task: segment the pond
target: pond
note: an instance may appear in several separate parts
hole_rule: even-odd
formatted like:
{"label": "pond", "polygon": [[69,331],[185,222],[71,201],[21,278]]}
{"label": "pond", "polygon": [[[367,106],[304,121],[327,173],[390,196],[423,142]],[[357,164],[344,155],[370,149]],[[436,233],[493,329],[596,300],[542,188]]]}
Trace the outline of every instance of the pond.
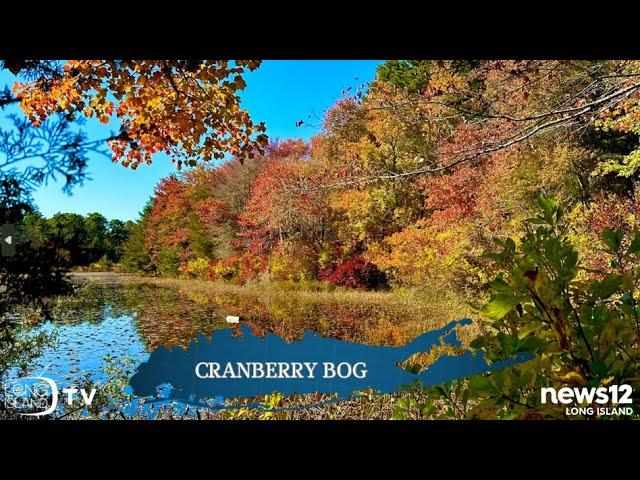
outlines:
{"label": "pond", "polygon": [[[148,359],[150,352],[161,345],[172,346],[185,346],[200,333],[209,334],[215,329],[228,327],[225,321],[226,313],[220,308],[196,302],[185,297],[175,290],[149,285],[129,285],[114,283],[89,283],[79,287],[75,295],[60,300],[54,321],[45,323],[36,330],[56,336],[54,345],[47,348],[30,368],[31,373],[46,376],[62,386],[81,385],[89,379],[101,384],[108,380],[107,363],[135,367]],[[132,404],[125,410],[132,412],[137,406]]]}
{"label": "pond", "polygon": [[[419,333],[443,326],[448,318],[433,319],[433,313],[419,303],[407,306],[406,299],[382,302],[377,296],[346,296],[293,292],[257,292],[250,289],[221,289],[187,281],[171,283],[101,281],[79,282],[76,294],[59,300],[54,321],[41,325],[38,330],[55,334],[57,338],[55,345],[47,349],[30,370],[34,374],[42,374],[63,385],[80,384],[88,379],[104,382],[109,376],[105,371],[106,359],[130,361],[133,370],[148,359],[151,352],[160,346],[185,347],[201,333],[208,337],[217,329],[231,328],[238,334],[240,327],[230,327],[225,320],[227,315],[238,315],[256,336],[273,332],[288,341],[299,339],[307,330],[329,338],[342,339],[370,345],[395,345],[404,343]],[[413,313],[408,319],[407,310]],[[127,411],[137,408],[134,404]]]}

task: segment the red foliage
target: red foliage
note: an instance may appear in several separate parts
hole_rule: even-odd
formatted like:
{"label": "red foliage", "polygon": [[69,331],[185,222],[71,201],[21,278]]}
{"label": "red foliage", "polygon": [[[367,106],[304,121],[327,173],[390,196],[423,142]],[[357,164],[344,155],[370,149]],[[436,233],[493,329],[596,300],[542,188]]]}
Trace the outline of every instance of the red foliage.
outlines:
{"label": "red foliage", "polygon": [[628,233],[635,227],[629,222],[630,217],[639,218],[640,212],[640,207],[635,200],[627,197],[620,197],[613,195],[599,194],[595,196],[591,213],[588,220],[588,225],[589,231],[599,238],[600,238],[605,228],[616,229],[621,229]]}
{"label": "red foliage", "polygon": [[457,222],[471,217],[477,205],[480,185],[484,168],[467,165],[463,165],[447,175],[442,175],[426,179],[423,184],[425,189],[426,195],[425,208],[434,211],[432,221],[436,222],[440,221],[445,225],[451,222]]}
{"label": "red foliage", "polygon": [[330,273],[326,270],[319,275],[320,279],[338,285],[367,290],[369,290],[382,287],[386,285],[386,279],[384,274],[374,265],[366,261],[359,255],[355,255],[345,260],[341,263]]}
{"label": "red foliage", "polygon": [[[239,217],[238,224],[242,230],[241,235],[245,242],[245,248],[254,253],[262,252],[291,236],[301,237],[305,242],[316,249],[321,245],[326,228],[327,212],[326,198],[319,191],[309,191],[318,181],[316,172],[310,171],[308,162],[298,157],[275,157],[265,161],[263,169],[253,183],[250,196],[245,209]],[[292,146],[282,149],[288,152]]]}
{"label": "red foliage", "polygon": [[298,158],[307,158],[310,154],[310,146],[301,139],[287,139],[283,141],[276,140],[269,143],[265,150],[264,157],[269,159]]}
{"label": "red foliage", "polygon": [[600,248],[596,251],[591,253],[586,259],[587,268],[594,270],[604,270],[608,268],[612,259],[610,255],[604,251],[605,246],[601,239],[603,231],[608,228],[614,230],[618,229],[624,231],[627,235],[638,227],[636,219],[640,218],[640,206],[637,200],[632,198],[600,193],[595,196],[592,209],[587,219],[587,228],[593,237],[598,239],[601,244]]}
{"label": "red foliage", "polygon": [[234,219],[226,203],[217,199],[209,197],[194,203],[192,209],[204,226],[210,229],[212,226],[223,223],[233,221]]}
{"label": "red foliage", "polygon": [[255,255],[249,252],[245,252],[239,256],[239,265],[240,269],[239,280],[244,283],[246,281],[254,279],[267,270],[268,266],[268,260],[267,256]]}
{"label": "red foliage", "polygon": [[186,214],[189,208],[189,204],[184,184],[174,176],[162,179],[157,187],[149,218],[149,222],[145,231],[145,237],[153,259],[163,247],[179,247],[183,255],[188,242],[189,234]]}

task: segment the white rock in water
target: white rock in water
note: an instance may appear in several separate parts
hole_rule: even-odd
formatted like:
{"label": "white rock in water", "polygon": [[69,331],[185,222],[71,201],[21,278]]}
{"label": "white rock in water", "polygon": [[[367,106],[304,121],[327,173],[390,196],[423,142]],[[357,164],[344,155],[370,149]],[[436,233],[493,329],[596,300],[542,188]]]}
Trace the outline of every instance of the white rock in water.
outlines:
{"label": "white rock in water", "polygon": [[240,323],[240,317],[238,316],[230,316],[230,315],[226,317],[226,322],[229,323],[236,323],[234,324]]}

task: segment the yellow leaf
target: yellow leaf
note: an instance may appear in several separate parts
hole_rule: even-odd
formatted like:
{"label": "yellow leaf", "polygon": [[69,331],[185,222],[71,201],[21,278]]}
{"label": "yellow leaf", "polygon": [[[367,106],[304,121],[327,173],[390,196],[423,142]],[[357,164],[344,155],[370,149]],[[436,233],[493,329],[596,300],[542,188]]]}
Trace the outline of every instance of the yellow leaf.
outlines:
{"label": "yellow leaf", "polygon": [[580,373],[573,371],[571,371],[564,375],[561,379],[563,382],[575,384],[584,385],[587,383],[585,379]]}

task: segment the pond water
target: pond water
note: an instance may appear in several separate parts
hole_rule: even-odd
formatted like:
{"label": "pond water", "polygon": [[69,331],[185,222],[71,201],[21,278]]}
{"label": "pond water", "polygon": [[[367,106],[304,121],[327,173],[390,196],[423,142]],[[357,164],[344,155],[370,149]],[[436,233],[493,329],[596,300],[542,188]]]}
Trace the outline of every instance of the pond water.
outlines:
{"label": "pond water", "polygon": [[[31,374],[41,374],[51,378],[61,385],[80,385],[89,378],[99,383],[108,380],[106,357],[118,362],[127,358],[133,370],[141,363],[147,360],[151,352],[162,345],[169,347],[181,346],[185,347],[201,333],[209,337],[214,330],[229,327],[225,320],[227,315],[242,316],[242,324],[249,326],[255,335],[273,332],[289,341],[300,338],[306,330],[319,333],[324,337],[342,339],[368,344],[387,345],[404,343],[419,331],[431,330],[425,325],[433,319],[425,318],[422,324],[418,321],[421,314],[418,308],[412,319],[413,331],[407,329],[406,310],[379,304],[353,303],[348,304],[314,300],[314,296],[299,295],[295,292],[283,295],[259,297],[251,293],[221,293],[214,290],[201,291],[190,288],[188,284],[180,287],[149,284],[107,283],[87,282],[79,287],[75,295],[60,300],[54,321],[42,325],[39,329],[56,335],[57,340],[54,346],[47,349],[30,370]],[[132,404],[127,411],[132,412],[138,407]]]}
{"label": "pond water", "polygon": [[[227,327],[224,310],[206,302],[197,302],[184,296],[181,292],[167,288],[148,285],[136,285],[88,283],[78,288],[77,293],[71,297],[61,299],[56,309],[55,320],[41,325],[36,331],[54,335],[55,340],[30,367],[30,374],[52,378],[61,388],[84,385],[88,379],[100,385],[111,379],[110,364],[123,370],[126,365],[132,371],[141,363],[147,360],[151,351],[162,345],[173,347],[177,345],[185,346],[200,333],[210,335],[213,330]],[[123,410],[130,414],[137,411],[138,405],[136,401]],[[158,390],[158,397],[162,398],[164,391]],[[184,409],[177,405],[177,412]]]}

